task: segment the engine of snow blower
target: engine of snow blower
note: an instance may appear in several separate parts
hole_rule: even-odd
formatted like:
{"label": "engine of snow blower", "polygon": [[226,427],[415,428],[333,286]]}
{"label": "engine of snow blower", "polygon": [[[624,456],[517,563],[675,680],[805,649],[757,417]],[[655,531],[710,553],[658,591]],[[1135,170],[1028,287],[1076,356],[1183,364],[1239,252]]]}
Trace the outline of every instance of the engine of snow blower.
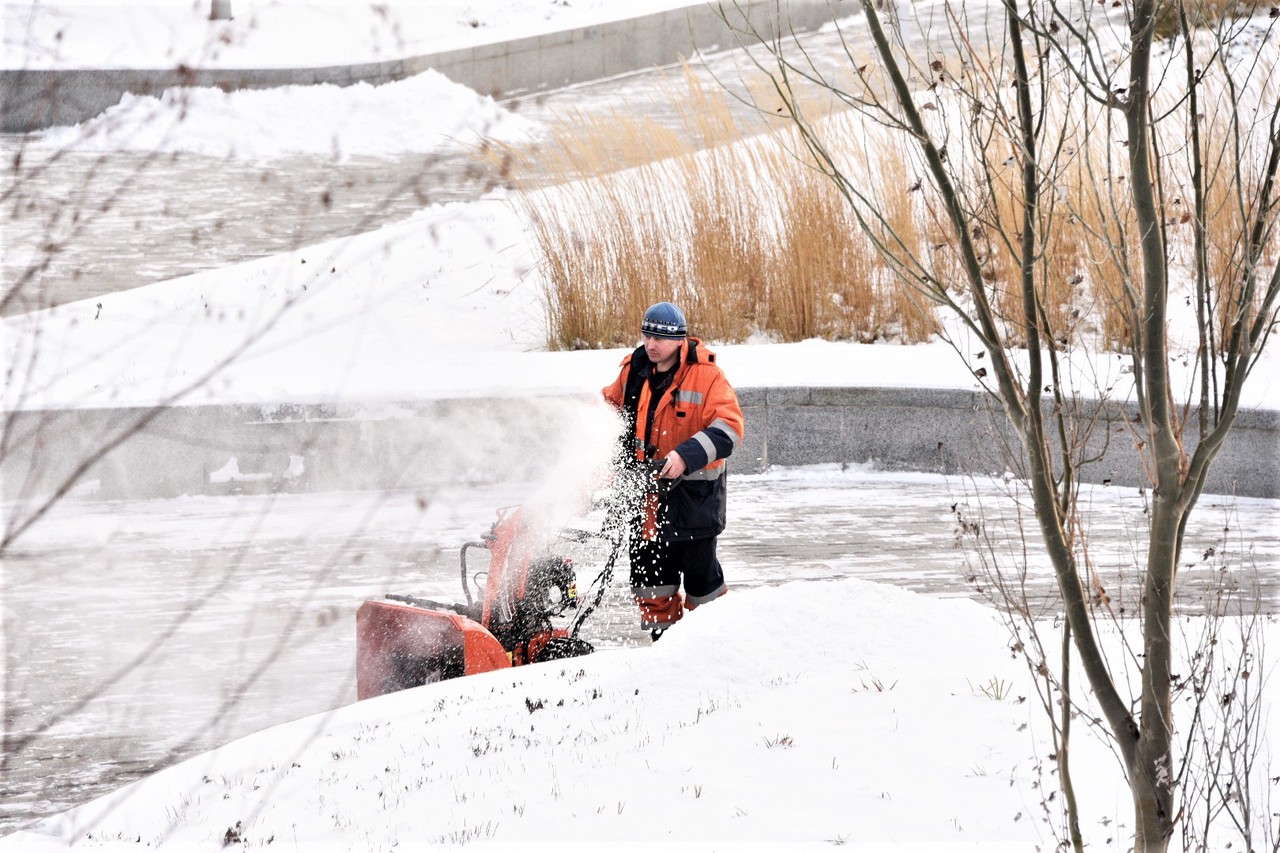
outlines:
{"label": "engine of snow blower", "polygon": [[[490,531],[480,541],[463,544],[460,557],[462,586],[467,603],[446,603],[405,595],[387,595],[385,599],[364,601],[357,614],[357,695],[363,699],[446,679],[547,660],[578,656],[592,652],[593,647],[553,621],[578,605],[573,560],[536,552],[519,507],[501,508]],[[471,575],[468,565],[468,552],[477,548],[489,551],[488,569]],[[484,575],[483,599],[475,601],[469,584]]]}

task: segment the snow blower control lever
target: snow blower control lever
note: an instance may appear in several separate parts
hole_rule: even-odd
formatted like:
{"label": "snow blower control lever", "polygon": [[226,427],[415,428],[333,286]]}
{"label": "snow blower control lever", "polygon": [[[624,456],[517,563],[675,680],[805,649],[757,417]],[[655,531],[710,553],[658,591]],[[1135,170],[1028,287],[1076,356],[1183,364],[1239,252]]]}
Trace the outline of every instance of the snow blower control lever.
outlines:
{"label": "snow blower control lever", "polygon": [[679,480],[679,478],[665,478],[660,475],[666,463],[665,458],[648,459],[644,465],[646,491],[654,493],[660,498],[665,497]]}

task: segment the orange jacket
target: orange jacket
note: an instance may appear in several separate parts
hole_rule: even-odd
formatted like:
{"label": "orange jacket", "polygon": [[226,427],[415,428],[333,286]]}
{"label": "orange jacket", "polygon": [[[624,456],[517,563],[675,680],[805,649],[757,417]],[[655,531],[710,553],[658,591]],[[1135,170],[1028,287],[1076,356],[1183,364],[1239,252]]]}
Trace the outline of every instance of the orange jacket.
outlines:
{"label": "orange jacket", "polygon": [[629,457],[638,460],[661,459],[674,449],[685,462],[687,472],[663,502],[664,538],[700,538],[717,534],[724,528],[725,460],[740,444],[745,433],[744,418],[732,387],[715,361],[715,354],[696,338],[686,338],[679,351],[676,371],[668,387],[662,392],[649,419],[651,398],[648,378],[654,366],[641,346],[623,360],[617,380],[603,390],[604,398],[626,415],[630,437]]}

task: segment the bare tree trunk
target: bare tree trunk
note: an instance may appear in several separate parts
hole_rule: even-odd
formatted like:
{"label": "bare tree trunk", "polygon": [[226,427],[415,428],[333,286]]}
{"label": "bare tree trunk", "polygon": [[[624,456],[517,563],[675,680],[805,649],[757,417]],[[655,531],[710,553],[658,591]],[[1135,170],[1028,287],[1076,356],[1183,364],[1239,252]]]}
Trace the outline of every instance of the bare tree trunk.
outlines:
{"label": "bare tree trunk", "polygon": [[1066,801],[1066,815],[1068,823],[1068,832],[1073,849],[1078,853],[1084,853],[1084,841],[1080,830],[1079,809],[1075,788],[1070,769],[1071,720],[1072,714],[1071,671],[1070,673],[1072,644],[1070,627],[1068,623],[1062,630],[1062,648],[1061,703],[1060,744],[1058,762],[1061,785]]}
{"label": "bare tree trunk", "polygon": [[1172,649],[1171,624],[1180,523],[1181,475],[1184,459],[1174,420],[1168,371],[1167,332],[1167,259],[1152,161],[1150,66],[1157,0],[1137,0],[1131,24],[1130,78],[1125,108],[1130,164],[1129,186],[1137,224],[1142,263],[1142,316],[1134,366],[1139,375],[1143,414],[1154,457],[1155,482],[1142,604],[1144,647],[1139,737],[1136,758],[1129,770],[1135,817],[1135,851],[1165,851],[1172,833],[1171,784],[1173,778],[1171,685]]}
{"label": "bare tree trunk", "polygon": [[1151,536],[1147,554],[1147,567],[1143,596],[1144,667],[1142,672],[1141,721],[1136,759],[1130,770],[1130,783],[1135,813],[1135,851],[1165,851],[1172,834],[1172,781],[1175,775],[1172,754],[1173,723],[1171,697],[1171,678],[1173,643],[1171,635],[1177,524],[1169,501],[1157,494],[1153,502]]}

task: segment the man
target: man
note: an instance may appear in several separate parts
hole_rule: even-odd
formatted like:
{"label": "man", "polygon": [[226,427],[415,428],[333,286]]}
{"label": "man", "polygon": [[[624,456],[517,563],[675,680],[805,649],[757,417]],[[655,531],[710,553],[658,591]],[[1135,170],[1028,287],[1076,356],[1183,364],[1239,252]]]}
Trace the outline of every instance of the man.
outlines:
{"label": "man", "polygon": [[[696,338],[688,337],[685,314],[671,302],[660,302],[647,309],[641,326],[642,344],[623,360],[618,378],[602,391],[606,400],[623,412],[627,424],[623,454],[630,468],[658,468],[659,488],[650,488],[630,535],[631,588],[640,610],[642,624],[655,640],[683,616],[683,611],[714,600],[728,591],[716,553],[716,538],[725,527],[727,484],[725,461],[739,445],[744,434],[744,419],[733,389],[716,363],[716,355]],[[684,600],[678,594],[683,576]]]}

